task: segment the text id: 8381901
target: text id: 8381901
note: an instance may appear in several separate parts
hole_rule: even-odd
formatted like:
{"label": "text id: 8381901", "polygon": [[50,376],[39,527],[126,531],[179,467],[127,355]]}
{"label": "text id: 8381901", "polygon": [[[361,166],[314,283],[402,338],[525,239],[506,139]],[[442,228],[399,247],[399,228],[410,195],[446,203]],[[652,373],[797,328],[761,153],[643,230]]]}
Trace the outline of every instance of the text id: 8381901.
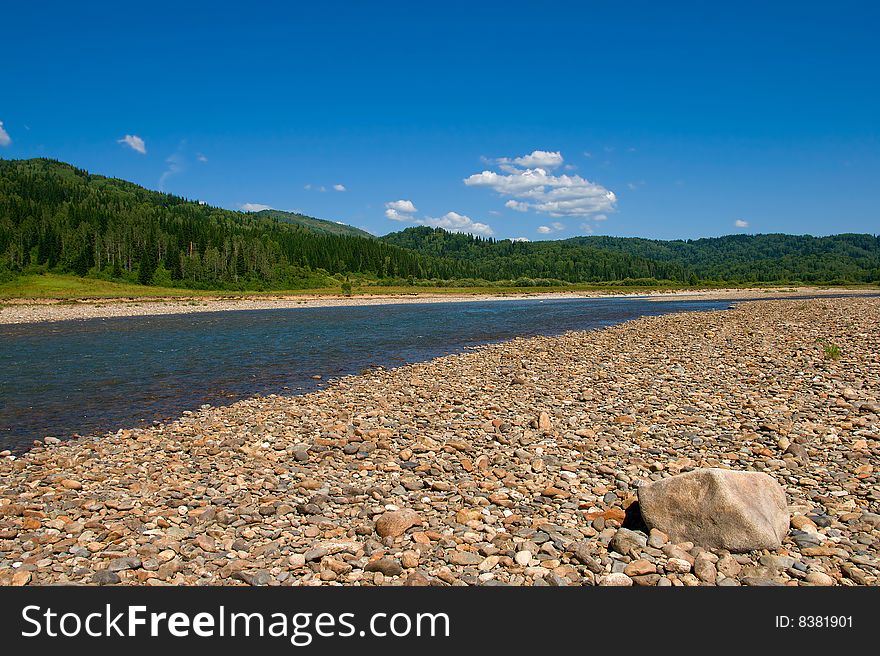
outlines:
{"label": "text id: 8381901", "polygon": [[797,616],[777,615],[775,618],[775,628],[784,628],[817,629],[832,629],[853,628],[853,617],[841,615],[801,615]]}

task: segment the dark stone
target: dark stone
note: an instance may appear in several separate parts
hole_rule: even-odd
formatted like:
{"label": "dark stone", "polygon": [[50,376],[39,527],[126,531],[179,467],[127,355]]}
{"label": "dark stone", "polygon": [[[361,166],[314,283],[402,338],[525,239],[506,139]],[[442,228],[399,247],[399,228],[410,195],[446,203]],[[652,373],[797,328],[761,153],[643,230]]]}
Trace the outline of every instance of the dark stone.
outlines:
{"label": "dark stone", "polygon": [[95,572],[92,579],[95,584],[102,585],[120,584],[121,579],[117,573],[106,569],[103,570],[99,570]]}
{"label": "dark stone", "polygon": [[241,571],[234,574],[234,577],[252,586],[267,586],[272,579],[272,576],[267,571],[261,570],[256,571]]}

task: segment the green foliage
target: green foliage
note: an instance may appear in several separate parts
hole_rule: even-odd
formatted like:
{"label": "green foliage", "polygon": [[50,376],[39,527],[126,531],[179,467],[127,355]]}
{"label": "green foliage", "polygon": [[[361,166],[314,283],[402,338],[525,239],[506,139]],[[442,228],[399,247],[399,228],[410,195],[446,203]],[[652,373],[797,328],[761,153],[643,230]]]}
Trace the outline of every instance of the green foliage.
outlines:
{"label": "green foliage", "polygon": [[156,273],[161,272],[162,283],[194,289],[224,289],[246,291],[336,286],[329,276],[359,272],[374,279],[395,276],[422,278],[473,277],[473,267],[466,263],[423,256],[370,237],[357,236],[356,229],[344,230],[337,224],[314,219],[305,224],[293,222],[291,214],[282,222],[265,213],[246,214],[212,207],[171,195],[148,190],[128,182],[91,174],[63,163],[46,159],[0,160],[0,273],[5,276],[41,271],[111,278],[120,281],[157,284]]}
{"label": "green foliage", "polygon": [[735,235],[710,239],[666,241],[598,236],[580,237],[558,241],[518,242],[472,237],[419,226],[387,235],[381,240],[435,257],[447,257],[470,262],[484,279],[495,280],[504,278],[531,277],[555,278],[569,282],[592,282],[647,278],[664,279],[689,284],[718,286],[723,283],[794,282],[821,284],[867,283],[880,281],[880,236],[845,234],[819,238],[778,234],[762,235]]}
{"label": "green foliage", "polygon": [[822,347],[826,359],[835,360],[840,359],[842,352],[839,346],[833,343],[823,339],[818,340],[818,342]]}
{"label": "green foliage", "polygon": [[451,233],[427,227],[417,227],[384,236],[383,241],[432,257],[447,258],[469,263],[476,271],[477,276],[486,280],[548,279],[569,283],[598,282],[636,278],[661,278],[683,281],[687,280],[688,271],[682,264],[658,262],[625,253],[588,247],[569,241],[518,242]]}
{"label": "green foliage", "polygon": [[273,219],[280,222],[303,226],[315,232],[339,235],[355,236],[367,238],[375,238],[369,233],[360,229],[333,221],[324,220],[311,217],[297,213],[268,209],[254,213],[254,216]]}

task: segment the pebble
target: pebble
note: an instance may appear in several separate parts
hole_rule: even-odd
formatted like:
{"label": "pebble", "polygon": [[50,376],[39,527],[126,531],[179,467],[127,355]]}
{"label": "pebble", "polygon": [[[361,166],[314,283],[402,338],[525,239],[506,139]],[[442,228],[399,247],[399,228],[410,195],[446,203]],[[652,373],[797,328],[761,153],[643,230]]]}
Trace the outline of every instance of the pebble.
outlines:
{"label": "pebble", "polygon": [[[647,317],[602,330],[515,339],[424,362],[334,379],[323,389],[305,395],[253,397],[222,407],[204,406],[163,424],[39,446],[0,463],[0,584],[291,585],[639,585],[825,585],[877,585],[880,580],[880,466],[880,417],[860,410],[877,401],[880,384],[880,299],[861,298],[748,302],[725,311]],[[780,548],[735,554],[690,543],[671,544],[667,535],[640,527],[633,503],[640,485],[708,466],[766,473],[785,488],[792,524]],[[843,348],[840,360],[827,360],[818,339],[832,339]],[[786,451],[794,444],[805,448],[808,460]]]}

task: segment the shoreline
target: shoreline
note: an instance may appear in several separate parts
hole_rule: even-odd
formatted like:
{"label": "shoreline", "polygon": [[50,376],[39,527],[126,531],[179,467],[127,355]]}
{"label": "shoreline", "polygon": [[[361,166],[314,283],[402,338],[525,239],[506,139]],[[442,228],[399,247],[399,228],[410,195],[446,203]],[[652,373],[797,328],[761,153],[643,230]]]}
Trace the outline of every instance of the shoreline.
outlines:
{"label": "shoreline", "polygon": [[[187,413],[174,423],[35,447],[17,459],[0,457],[0,584],[279,585],[876,585],[880,579],[880,360],[875,347],[880,334],[880,298],[759,301],[716,312],[689,312],[642,318],[600,330],[515,339],[424,362],[337,379],[325,389],[296,397],[266,396]],[[620,528],[638,483],[703,466],[766,472],[784,487],[793,524],[781,548],[738,554],[629,533]],[[406,512],[401,531],[385,531],[380,516]],[[821,339],[841,347],[838,357],[829,358]],[[624,538],[635,540],[626,554],[614,549]]]}
{"label": "shoreline", "polygon": [[856,296],[880,294],[880,289],[855,288],[779,287],[775,288],[749,288],[649,291],[610,293],[602,291],[483,294],[441,294],[426,292],[410,294],[382,294],[349,297],[320,295],[303,295],[268,297],[215,298],[205,297],[106,299],[84,299],[76,301],[63,301],[51,299],[12,299],[0,302],[0,325],[20,324],[121,317],[152,316],[209,312],[377,305],[467,302],[498,302],[502,301],[592,298],[620,298],[647,297],[656,301],[689,299],[708,300],[760,300],[772,295],[821,297],[844,294]]}

